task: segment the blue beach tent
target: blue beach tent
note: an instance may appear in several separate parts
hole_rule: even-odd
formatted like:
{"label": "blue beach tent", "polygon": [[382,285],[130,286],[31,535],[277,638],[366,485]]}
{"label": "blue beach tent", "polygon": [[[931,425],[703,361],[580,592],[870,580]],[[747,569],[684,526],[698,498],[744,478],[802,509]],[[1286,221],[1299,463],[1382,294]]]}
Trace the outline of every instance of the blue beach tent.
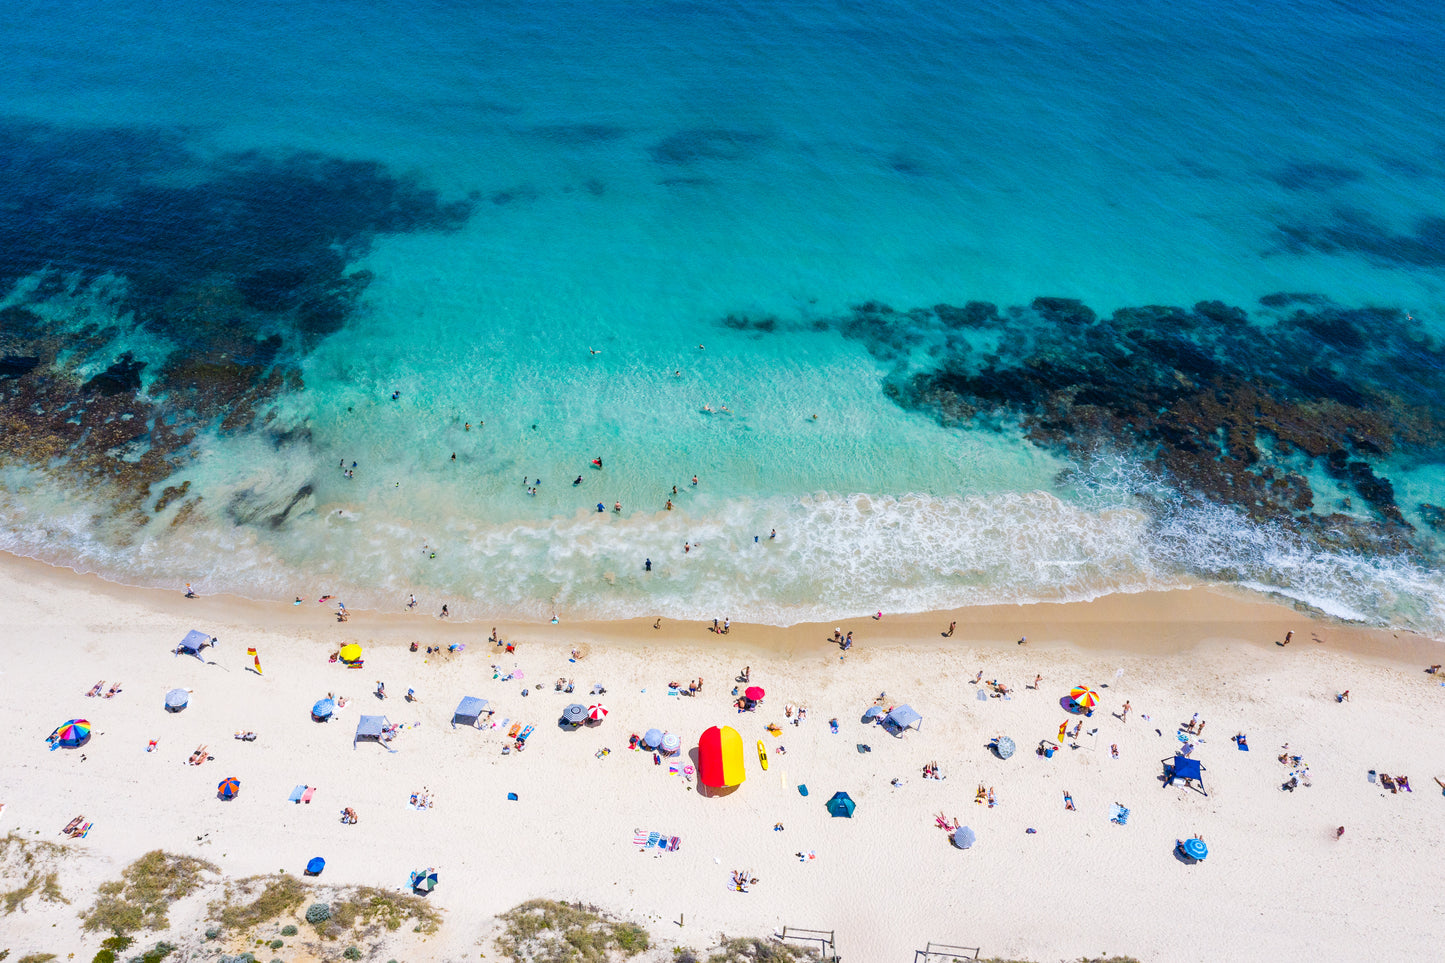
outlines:
{"label": "blue beach tent", "polygon": [[826,803],[827,811],[834,817],[842,817],[851,818],[857,805],[846,792],[841,791],[834,794]]}
{"label": "blue beach tent", "polygon": [[1163,761],[1166,778],[1166,784],[1171,785],[1178,779],[1192,780],[1197,791],[1204,795],[1208,795],[1202,784],[1202,772],[1203,768],[1199,761],[1180,755],[1175,755],[1172,759]]}
{"label": "blue beach tent", "polygon": [[177,655],[184,653],[194,655],[201,659],[200,651],[204,646],[215,646],[215,639],[197,630],[190,630],[174,651]]}
{"label": "blue beach tent", "polygon": [[907,730],[911,728],[921,728],[922,715],[908,705],[899,705],[889,712],[884,721],[885,727],[894,735],[900,737]]}

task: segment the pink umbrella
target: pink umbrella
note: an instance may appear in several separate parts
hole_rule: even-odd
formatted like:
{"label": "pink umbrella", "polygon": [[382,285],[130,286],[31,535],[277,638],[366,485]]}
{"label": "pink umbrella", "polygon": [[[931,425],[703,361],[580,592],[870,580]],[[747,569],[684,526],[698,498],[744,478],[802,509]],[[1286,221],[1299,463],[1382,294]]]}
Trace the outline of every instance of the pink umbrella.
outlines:
{"label": "pink umbrella", "polygon": [[608,713],[608,709],[604,706],[600,704],[592,704],[588,710],[588,718],[593,721],[600,721],[604,719]]}
{"label": "pink umbrella", "polygon": [[747,699],[753,701],[758,701],[764,698],[766,692],[763,688],[754,686],[746,689],[744,694]]}

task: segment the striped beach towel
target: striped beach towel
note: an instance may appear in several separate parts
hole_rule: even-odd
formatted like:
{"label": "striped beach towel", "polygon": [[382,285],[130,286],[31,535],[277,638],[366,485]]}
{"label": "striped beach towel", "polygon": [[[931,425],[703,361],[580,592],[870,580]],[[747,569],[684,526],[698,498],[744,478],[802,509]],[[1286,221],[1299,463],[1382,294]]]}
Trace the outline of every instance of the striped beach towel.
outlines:
{"label": "striped beach towel", "polygon": [[1111,808],[1110,821],[1121,826],[1127,824],[1130,813],[1129,809],[1119,804],[1115,803]]}

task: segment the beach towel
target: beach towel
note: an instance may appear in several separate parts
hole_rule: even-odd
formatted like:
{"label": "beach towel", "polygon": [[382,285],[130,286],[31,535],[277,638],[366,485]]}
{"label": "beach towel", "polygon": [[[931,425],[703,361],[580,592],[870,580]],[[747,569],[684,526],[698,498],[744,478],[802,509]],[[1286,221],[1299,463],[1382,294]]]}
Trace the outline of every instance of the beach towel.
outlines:
{"label": "beach towel", "polygon": [[986,691],[979,689],[981,690],[976,690],[976,697],[978,701],[987,701],[988,697]]}
{"label": "beach towel", "polygon": [[680,837],[674,836],[669,838],[667,845],[667,851],[672,852],[676,852],[680,846]]}
{"label": "beach towel", "polygon": [[304,785],[297,785],[292,791],[287,800],[294,803],[299,803],[307,790],[308,787]]}
{"label": "beach towel", "polygon": [[1130,813],[1129,809],[1116,803],[1112,805],[1110,812],[1110,821],[1121,826],[1127,823]]}
{"label": "beach towel", "polygon": [[311,803],[315,791],[315,787],[307,787],[301,798],[302,802],[307,804]]}
{"label": "beach towel", "polygon": [[534,725],[527,725],[518,738],[524,741],[530,736],[534,730]]}
{"label": "beach towel", "polygon": [[1249,747],[1244,739],[1236,740],[1238,751],[1249,751]]}

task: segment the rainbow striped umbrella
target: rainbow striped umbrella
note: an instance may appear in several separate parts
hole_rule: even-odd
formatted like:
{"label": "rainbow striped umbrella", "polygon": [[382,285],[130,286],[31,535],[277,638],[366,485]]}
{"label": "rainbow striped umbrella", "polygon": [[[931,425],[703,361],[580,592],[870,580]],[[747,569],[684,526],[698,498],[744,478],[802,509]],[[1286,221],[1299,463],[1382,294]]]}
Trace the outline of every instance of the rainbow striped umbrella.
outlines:
{"label": "rainbow striped umbrella", "polygon": [[48,737],[48,741],[55,745],[70,748],[78,747],[86,742],[91,734],[91,724],[85,719],[74,719],[68,721],[58,728]]}
{"label": "rainbow striped umbrella", "polygon": [[234,777],[228,777],[222,780],[218,786],[218,794],[220,798],[228,800],[233,798],[239,793],[239,780]]}
{"label": "rainbow striped umbrella", "polygon": [[1084,708],[1092,708],[1096,706],[1099,700],[1098,693],[1085,686],[1076,686],[1070,690],[1069,696],[1074,703]]}

